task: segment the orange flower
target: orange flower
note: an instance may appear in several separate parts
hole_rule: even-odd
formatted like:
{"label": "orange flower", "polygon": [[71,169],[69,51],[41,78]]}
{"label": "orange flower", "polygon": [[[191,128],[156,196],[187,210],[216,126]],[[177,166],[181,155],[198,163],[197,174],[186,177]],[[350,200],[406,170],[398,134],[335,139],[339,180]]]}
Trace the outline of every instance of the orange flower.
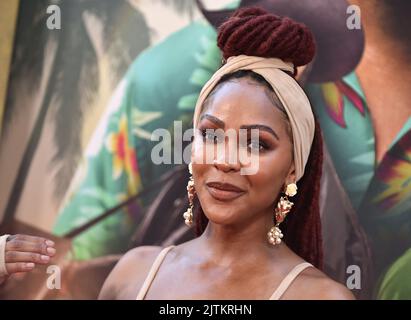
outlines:
{"label": "orange flower", "polygon": [[113,161],[113,179],[117,179],[125,172],[127,176],[128,184],[128,191],[132,194],[136,193],[137,189],[140,184],[140,180],[135,149],[129,146],[128,130],[127,119],[124,115],[119,122],[119,131],[116,133],[111,133],[107,136],[105,145],[109,152],[112,153]]}

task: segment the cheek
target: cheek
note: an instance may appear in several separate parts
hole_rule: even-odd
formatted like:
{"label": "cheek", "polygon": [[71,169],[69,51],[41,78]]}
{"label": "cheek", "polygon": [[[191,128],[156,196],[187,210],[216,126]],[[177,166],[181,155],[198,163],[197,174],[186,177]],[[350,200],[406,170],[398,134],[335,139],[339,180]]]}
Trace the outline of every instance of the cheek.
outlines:
{"label": "cheek", "polygon": [[252,198],[255,199],[256,203],[260,203],[265,205],[269,205],[276,200],[283,187],[291,162],[291,156],[285,156],[287,155],[286,151],[276,150],[269,152],[271,153],[259,157],[259,169],[255,175],[250,175],[249,177],[252,188]]}
{"label": "cheek", "polygon": [[206,177],[209,169],[209,165],[203,164],[199,164],[193,163],[192,166],[193,170],[193,174],[192,174],[194,181],[195,190],[197,191],[201,191],[199,189],[205,182]]}
{"label": "cheek", "polygon": [[198,196],[200,196],[203,191],[202,188],[206,181],[207,175],[212,165],[206,163],[204,159],[205,159],[205,149],[204,145],[202,141],[198,142],[198,139],[193,141],[191,159],[193,171],[194,186]]}
{"label": "cheek", "polygon": [[202,164],[206,163],[211,164],[213,163],[214,148],[213,145],[207,144],[203,141],[203,137],[201,135],[197,134],[194,138],[193,142],[192,143],[191,156],[191,160],[193,163]]}

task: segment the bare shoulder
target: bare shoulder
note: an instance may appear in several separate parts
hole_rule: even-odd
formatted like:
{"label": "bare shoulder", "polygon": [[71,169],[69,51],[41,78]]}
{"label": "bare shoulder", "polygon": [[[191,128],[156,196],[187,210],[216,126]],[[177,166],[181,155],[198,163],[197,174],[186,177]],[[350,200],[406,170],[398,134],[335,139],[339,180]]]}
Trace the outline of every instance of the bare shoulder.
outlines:
{"label": "bare shoulder", "polygon": [[[295,299],[318,300],[354,300],[355,297],[348,288],[330,278],[320,270],[315,268],[308,268],[303,271],[290,288],[290,295],[294,295]],[[289,299],[293,299],[293,297],[289,297]],[[302,287],[305,290],[301,290]]]}
{"label": "bare shoulder", "polygon": [[158,246],[140,246],[129,251],[122,257],[113,269],[106,280],[100,292],[99,299],[135,299],[135,298],[147,275],[155,259],[163,248]]}

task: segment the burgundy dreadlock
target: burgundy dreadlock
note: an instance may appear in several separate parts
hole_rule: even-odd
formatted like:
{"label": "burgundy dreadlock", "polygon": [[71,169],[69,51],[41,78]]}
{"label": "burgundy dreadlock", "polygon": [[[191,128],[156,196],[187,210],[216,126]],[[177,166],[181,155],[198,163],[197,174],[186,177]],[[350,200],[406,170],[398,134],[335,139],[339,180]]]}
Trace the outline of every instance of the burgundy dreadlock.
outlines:
{"label": "burgundy dreadlock", "polygon": [[241,54],[259,56],[268,58],[273,57],[292,62],[295,67],[305,65],[313,59],[315,52],[315,44],[312,33],[304,24],[298,23],[287,17],[279,17],[257,7],[251,7],[237,10],[230,19],[221,25],[219,29],[217,41],[225,60],[232,56],[236,56]]}
{"label": "burgundy dreadlock", "polygon": [[[295,67],[307,64],[313,59],[315,52],[315,45],[312,33],[305,25],[296,22],[287,17],[279,17],[269,13],[262,9],[254,7],[237,10],[219,29],[217,43],[223,54],[224,59],[241,54],[256,56],[279,58],[293,63]],[[284,241],[294,252],[317,267],[322,269],[323,263],[323,256],[320,213],[319,208],[320,181],[321,177],[323,153],[321,132],[316,119],[314,137],[309,157],[305,169],[304,175],[298,183],[298,194],[293,198],[294,206],[281,226],[284,234]],[[233,78],[250,77],[268,88],[274,93],[273,89],[263,77],[251,71],[241,70],[225,76],[220,80],[219,84]],[[207,219],[196,196],[194,205],[197,235],[201,235],[208,224]],[[282,106],[277,106],[282,110]]]}

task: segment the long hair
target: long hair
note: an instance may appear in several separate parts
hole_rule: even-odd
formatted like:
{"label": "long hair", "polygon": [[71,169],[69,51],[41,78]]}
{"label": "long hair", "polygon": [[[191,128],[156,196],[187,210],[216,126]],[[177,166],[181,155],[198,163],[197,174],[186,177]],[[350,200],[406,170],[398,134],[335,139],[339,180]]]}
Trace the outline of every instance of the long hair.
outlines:
{"label": "long hair", "polygon": [[[295,67],[309,63],[313,59],[315,52],[315,44],[311,31],[304,25],[296,22],[286,17],[279,17],[269,13],[262,9],[254,7],[237,10],[219,29],[217,42],[224,59],[241,54],[265,57],[273,57],[292,62]],[[323,269],[323,255],[320,211],[319,206],[320,184],[322,170],[323,152],[321,131],[317,120],[315,120],[315,133],[304,175],[298,182],[298,194],[292,199],[294,206],[281,226],[284,234],[284,241],[295,253],[318,268]],[[241,70],[225,76],[221,79],[214,89],[218,88],[220,84],[233,78],[249,77],[270,89],[275,96],[275,94],[271,86],[263,77],[251,71],[245,71]],[[198,237],[203,233],[208,223],[208,219],[202,209],[197,196],[194,201],[195,230]],[[277,103],[278,107],[284,112],[284,107]],[[291,76],[297,75],[295,71]]]}

